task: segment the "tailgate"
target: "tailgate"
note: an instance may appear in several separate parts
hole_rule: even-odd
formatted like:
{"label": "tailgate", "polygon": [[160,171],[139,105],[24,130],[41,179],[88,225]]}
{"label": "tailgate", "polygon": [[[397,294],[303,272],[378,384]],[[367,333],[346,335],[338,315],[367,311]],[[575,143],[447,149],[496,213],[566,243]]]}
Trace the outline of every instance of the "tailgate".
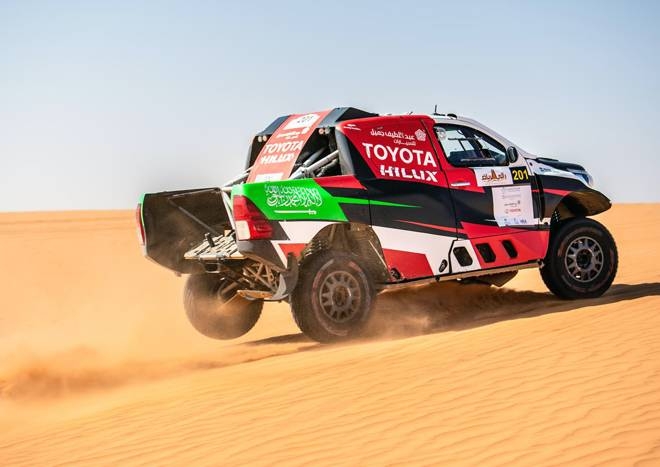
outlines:
{"label": "tailgate", "polygon": [[200,273],[205,271],[199,262],[185,260],[184,254],[202,242],[208,233],[213,237],[223,236],[226,230],[232,229],[223,199],[223,194],[220,188],[207,188],[205,189],[185,190],[145,194],[141,204],[141,218],[145,239],[145,255],[165,267],[180,273]]}

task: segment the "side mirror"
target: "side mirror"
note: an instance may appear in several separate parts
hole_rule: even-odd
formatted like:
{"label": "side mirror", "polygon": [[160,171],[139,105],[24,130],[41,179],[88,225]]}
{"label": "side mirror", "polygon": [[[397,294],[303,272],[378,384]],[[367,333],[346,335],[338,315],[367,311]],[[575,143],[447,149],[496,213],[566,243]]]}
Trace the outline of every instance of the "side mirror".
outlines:
{"label": "side mirror", "polygon": [[517,161],[519,157],[518,151],[517,151],[516,147],[512,146],[511,146],[506,149],[507,162],[508,161],[509,163],[513,163]]}

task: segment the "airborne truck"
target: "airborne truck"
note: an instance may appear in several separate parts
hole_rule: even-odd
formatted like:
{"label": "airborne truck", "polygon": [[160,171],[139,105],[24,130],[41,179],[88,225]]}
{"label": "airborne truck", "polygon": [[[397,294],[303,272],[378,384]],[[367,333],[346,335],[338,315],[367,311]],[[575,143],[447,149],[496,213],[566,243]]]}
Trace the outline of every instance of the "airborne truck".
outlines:
{"label": "airborne truck", "polygon": [[221,187],[145,194],[136,212],[145,256],[177,273],[189,275],[184,292],[185,311],[194,328],[207,336],[223,339],[238,337],[251,329],[260,317],[264,301],[288,301],[297,324],[308,337],[325,343],[357,336],[370,318],[377,292],[434,281],[477,281],[502,286],[522,268],[538,267],[549,290],[563,299],[598,297],[609,288],[616,274],[618,259],[614,240],[606,228],[589,217],[611,208],[609,198],[592,188],[592,178],[582,166],[534,156],[479,122],[452,114],[382,116],[353,108],[337,108],[320,112],[282,116],[255,135],[249,149],[245,172]]}

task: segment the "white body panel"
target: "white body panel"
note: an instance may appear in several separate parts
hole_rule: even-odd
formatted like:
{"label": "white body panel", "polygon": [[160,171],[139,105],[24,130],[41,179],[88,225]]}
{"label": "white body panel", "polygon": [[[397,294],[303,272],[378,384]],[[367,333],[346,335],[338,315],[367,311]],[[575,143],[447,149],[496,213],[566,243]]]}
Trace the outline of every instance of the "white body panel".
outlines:
{"label": "white body panel", "polygon": [[[438,271],[443,260],[448,260],[449,253],[452,245],[455,239],[451,237],[417,232],[378,226],[373,226],[374,231],[378,237],[383,249],[396,250],[423,254],[425,255],[434,274],[440,274]],[[449,273],[449,267],[443,271],[443,274]]]}

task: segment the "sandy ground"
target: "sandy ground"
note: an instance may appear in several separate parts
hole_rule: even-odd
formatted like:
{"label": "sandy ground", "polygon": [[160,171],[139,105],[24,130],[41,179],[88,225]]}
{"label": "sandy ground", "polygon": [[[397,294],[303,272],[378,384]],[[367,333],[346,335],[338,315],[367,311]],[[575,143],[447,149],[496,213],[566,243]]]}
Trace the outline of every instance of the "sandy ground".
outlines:
{"label": "sandy ground", "polygon": [[[660,465],[660,238],[660,205],[621,205],[598,218],[610,228],[618,242],[622,264],[612,290],[600,299],[572,302],[559,301],[546,292],[535,269],[523,272],[505,289],[445,284],[381,296],[374,338],[345,345],[319,346],[300,335],[285,305],[270,305],[255,328],[239,340],[227,342],[209,340],[193,331],[179,305],[183,280],[140,256],[131,212],[0,214],[1,308],[0,313],[0,465],[242,465],[246,464],[453,465]],[[419,334],[431,320],[439,325],[433,333]]]}

